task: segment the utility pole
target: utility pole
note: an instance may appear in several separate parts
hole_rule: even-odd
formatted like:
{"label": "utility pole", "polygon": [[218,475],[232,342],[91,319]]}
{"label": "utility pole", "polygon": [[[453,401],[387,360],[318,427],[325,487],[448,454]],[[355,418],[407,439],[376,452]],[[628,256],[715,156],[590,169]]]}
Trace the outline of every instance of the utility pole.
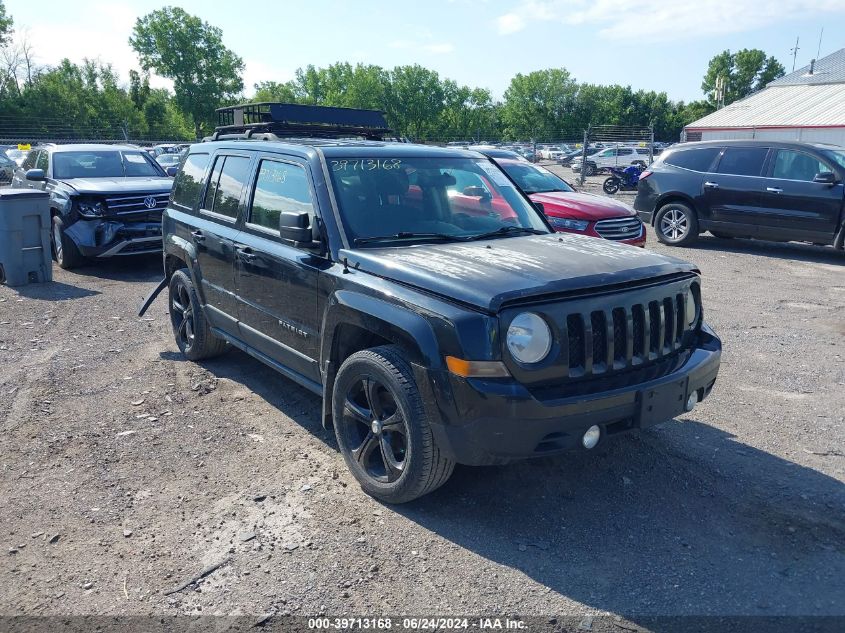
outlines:
{"label": "utility pole", "polygon": [[793,60],[793,64],[792,71],[794,72],[795,68],[796,60],[798,52],[800,49],[798,43],[799,45],[799,37],[796,37],[796,42],[794,48],[790,49],[791,54],[792,52]]}

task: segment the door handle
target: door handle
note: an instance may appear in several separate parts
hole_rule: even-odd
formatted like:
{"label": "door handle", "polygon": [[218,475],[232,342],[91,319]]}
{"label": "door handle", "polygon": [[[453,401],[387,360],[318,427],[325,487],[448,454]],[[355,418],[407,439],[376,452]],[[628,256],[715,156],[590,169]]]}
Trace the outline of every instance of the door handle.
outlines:
{"label": "door handle", "polygon": [[783,188],[770,187],[766,187],[766,191],[771,193],[780,194],[783,192]]}
{"label": "door handle", "polygon": [[191,232],[192,237],[194,238],[196,242],[203,242],[205,239],[205,237],[201,230],[196,230]]}
{"label": "door handle", "polygon": [[253,262],[257,257],[250,247],[237,247],[236,251],[239,258],[248,263]]}
{"label": "door handle", "polygon": [[714,182],[706,181],[708,182],[704,182],[703,186],[706,188],[711,189],[717,189],[721,186],[718,183]]}

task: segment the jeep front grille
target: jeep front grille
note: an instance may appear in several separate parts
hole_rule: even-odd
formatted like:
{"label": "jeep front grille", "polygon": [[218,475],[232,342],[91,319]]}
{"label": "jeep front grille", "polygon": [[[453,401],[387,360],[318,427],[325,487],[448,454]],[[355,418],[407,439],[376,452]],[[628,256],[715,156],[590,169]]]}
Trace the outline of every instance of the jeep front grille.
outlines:
{"label": "jeep front grille", "polygon": [[663,299],[623,306],[615,306],[586,313],[567,314],[565,331],[568,369],[571,378],[600,374],[641,365],[660,359],[673,353],[681,348],[687,328],[685,321],[685,294],[679,293]]}
{"label": "jeep front grille", "polygon": [[598,221],[595,226],[595,230],[601,237],[605,239],[618,241],[639,238],[642,234],[643,226],[641,221],[636,217],[625,217]]}

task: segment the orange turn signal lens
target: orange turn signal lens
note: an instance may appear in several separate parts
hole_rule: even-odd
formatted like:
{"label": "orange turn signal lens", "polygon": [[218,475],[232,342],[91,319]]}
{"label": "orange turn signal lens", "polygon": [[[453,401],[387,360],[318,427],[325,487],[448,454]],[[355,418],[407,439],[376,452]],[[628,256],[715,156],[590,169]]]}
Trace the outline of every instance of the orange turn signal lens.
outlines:
{"label": "orange turn signal lens", "polygon": [[454,374],[463,377],[491,378],[510,377],[509,371],[501,361],[470,361],[450,356],[446,356],[446,361],[449,371]]}

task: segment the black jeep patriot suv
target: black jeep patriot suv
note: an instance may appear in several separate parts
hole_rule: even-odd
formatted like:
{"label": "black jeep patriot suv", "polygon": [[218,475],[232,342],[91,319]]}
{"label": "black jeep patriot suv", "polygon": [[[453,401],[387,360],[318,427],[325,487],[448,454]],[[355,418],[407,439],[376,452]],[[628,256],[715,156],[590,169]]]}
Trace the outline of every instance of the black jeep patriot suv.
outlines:
{"label": "black jeep patriot suv", "polygon": [[688,410],[710,393],[719,369],[721,342],[703,321],[699,273],[692,265],[638,248],[570,234],[558,234],[497,166],[478,153],[377,140],[388,134],[381,112],[255,103],[219,111],[223,124],[209,142],[193,145],[181,167],[163,222],[165,279],[143,304],[142,313],[160,290],[169,286],[169,310],[178,346],[190,360],[209,358],[234,345],[323,397],[323,423],[332,424],[348,467],[366,492],[387,502],[408,502],[444,484],[456,463],[481,465],[593,447],[604,437],[662,422]]}

